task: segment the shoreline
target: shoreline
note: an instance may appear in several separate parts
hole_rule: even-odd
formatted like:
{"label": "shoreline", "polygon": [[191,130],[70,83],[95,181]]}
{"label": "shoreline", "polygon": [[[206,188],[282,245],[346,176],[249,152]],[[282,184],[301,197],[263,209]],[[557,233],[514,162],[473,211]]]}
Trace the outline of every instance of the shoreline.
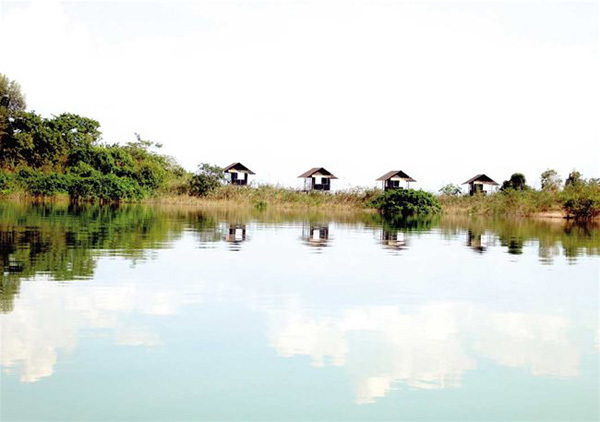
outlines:
{"label": "shoreline", "polygon": [[[377,210],[360,203],[345,203],[324,201],[320,203],[311,203],[292,201],[258,201],[251,198],[205,198],[183,195],[166,195],[148,198],[141,200],[111,202],[102,205],[140,205],[162,207],[209,208],[214,209],[237,209],[242,208],[255,211],[261,211],[308,212],[359,213],[376,214]],[[453,217],[478,217],[512,219],[531,219],[557,221],[573,221],[563,210],[550,210],[535,212],[525,212],[491,213],[485,209],[479,209],[475,213],[471,207],[465,206],[448,205],[445,201],[441,200],[442,208],[442,216]],[[67,204],[71,202],[67,195],[59,194],[54,196],[37,198],[23,193],[0,195],[0,202],[24,203]],[[600,222],[600,216],[588,221],[595,223]],[[464,198],[468,201],[472,201],[469,197]]]}

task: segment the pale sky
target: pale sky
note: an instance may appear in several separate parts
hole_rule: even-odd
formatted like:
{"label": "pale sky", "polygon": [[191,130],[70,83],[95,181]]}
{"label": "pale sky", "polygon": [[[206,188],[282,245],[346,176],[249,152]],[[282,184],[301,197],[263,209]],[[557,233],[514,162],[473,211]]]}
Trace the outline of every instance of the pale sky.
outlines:
{"label": "pale sky", "polygon": [[257,173],[254,180],[298,187],[302,181],[296,177],[310,167],[323,166],[339,177],[333,187],[376,186],[375,179],[390,170],[403,170],[418,181],[413,187],[436,191],[445,183],[461,183],[477,173],[485,173],[500,183],[514,172],[523,172],[532,185],[539,186],[539,173],[548,168],[557,169],[563,178],[575,167],[587,177],[600,177],[600,101],[599,6],[597,1],[464,2],[342,1],[83,1],[61,2],[49,0],[15,2],[0,0],[0,72],[21,83],[29,108],[45,116],[69,111],[99,120],[106,143],[133,141],[135,133],[164,145],[163,150],[191,171],[202,161],[224,166],[239,160]]}

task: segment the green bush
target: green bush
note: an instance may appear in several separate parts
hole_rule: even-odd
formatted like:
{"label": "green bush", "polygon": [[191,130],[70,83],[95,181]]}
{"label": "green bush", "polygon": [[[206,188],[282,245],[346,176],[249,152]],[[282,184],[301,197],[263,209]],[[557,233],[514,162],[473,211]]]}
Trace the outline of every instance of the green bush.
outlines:
{"label": "green bush", "polygon": [[562,198],[563,208],[567,215],[577,220],[590,220],[600,215],[600,186],[592,182],[579,182],[581,183],[567,185],[562,193]]}
{"label": "green bush", "polygon": [[26,192],[36,197],[47,196],[52,196],[58,193],[66,193],[70,183],[70,178],[68,175],[53,173],[49,174],[35,173],[25,179]]}
{"label": "green bush", "polygon": [[371,206],[377,208],[385,218],[392,218],[418,216],[434,215],[442,212],[441,203],[431,194],[422,190],[404,189],[393,189],[385,192],[371,202]]}
{"label": "green bush", "polygon": [[206,196],[217,189],[221,184],[224,179],[223,171],[222,168],[205,163],[204,163],[199,166],[197,173],[192,176],[190,183],[190,194],[194,196]]}
{"label": "green bush", "polygon": [[77,201],[89,201],[112,202],[119,201],[123,199],[141,199],[147,194],[134,179],[119,177],[113,174],[96,177],[74,177],[68,189],[68,192],[71,199]]}
{"label": "green bush", "polygon": [[11,191],[13,186],[14,180],[14,178],[11,174],[3,172],[0,172],[0,194],[5,194]]}

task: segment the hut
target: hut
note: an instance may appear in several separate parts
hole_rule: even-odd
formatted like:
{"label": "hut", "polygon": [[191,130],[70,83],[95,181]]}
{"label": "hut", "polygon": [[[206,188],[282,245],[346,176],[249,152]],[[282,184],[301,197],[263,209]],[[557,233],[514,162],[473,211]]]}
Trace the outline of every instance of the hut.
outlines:
{"label": "hut", "polygon": [[469,194],[472,195],[479,193],[485,194],[491,192],[491,188],[487,192],[484,186],[486,185],[492,187],[500,185],[485,174],[479,174],[463,183],[469,185]]}
{"label": "hut", "polygon": [[337,177],[323,167],[317,167],[309,170],[297,177],[304,178],[304,191],[330,191],[331,186],[330,179],[337,179]]}
{"label": "hut", "polygon": [[402,189],[401,182],[406,182],[406,188],[409,188],[409,182],[416,182],[416,180],[412,178],[402,171],[400,170],[394,170],[388,172],[382,176],[375,180],[382,181],[383,185],[383,189],[386,191],[392,189]]}
{"label": "hut", "polygon": [[244,186],[248,185],[248,175],[254,175],[255,173],[242,164],[238,162],[231,164],[223,169],[224,174],[226,179],[229,184],[236,185]]}

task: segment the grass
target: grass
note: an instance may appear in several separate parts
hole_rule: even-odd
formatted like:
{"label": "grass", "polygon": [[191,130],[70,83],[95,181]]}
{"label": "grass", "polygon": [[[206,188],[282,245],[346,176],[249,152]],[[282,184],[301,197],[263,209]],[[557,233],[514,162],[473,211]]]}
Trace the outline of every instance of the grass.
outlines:
{"label": "grass", "polygon": [[[325,211],[329,212],[364,211],[375,212],[368,205],[382,193],[381,189],[361,188],[332,192],[305,192],[274,185],[263,185],[256,187],[245,187],[224,185],[204,197],[196,197],[185,194],[159,194],[140,201],[123,201],[159,205],[179,205],[217,208],[242,207],[264,212],[270,210]],[[600,190],[596,185],[575,189],[571,189],[560,192],[537,191],[532,189],[520,191],[510,190],[490,195],[458,196],[437,195],[445,215],[477,215],[503,217],[551,217],[558,218],[573,217],[573,208],[565,206],[570,201],[581,207],[600,211]],[[22,192],[0,195],[0,198],[19,202],[25,201],[69,202],[68,195],[60,194],[50,197],[37,198]],[[583,219],[598,219],[597,213]]]}
{"label": "grass", "polygon": [[563,209],[562,199],[559,193],[546,192],[530,190],[524,191],[510,191],[489,195],[459,196],[449,196],[441,195],[439,198],[445,214],[454,215],[479,215],[513,217],[548,216],[565,217],[566,215]]}
{"label": "grass", "polygon": [[195,197],[184,195],[158,196],[145,201],[150,203],[203,205],[222,206],[229,204],[250,207],[260,210],[272,208],[283,209],[343,209],[350,210],[365,209],[370,202],[381,193],[381,190],[375,189],[356,188],[349,190],[326,193],[322,192],[309,192],[309,193],[273,185],[262,185],[256,188],[225,185],[204,197]]}

